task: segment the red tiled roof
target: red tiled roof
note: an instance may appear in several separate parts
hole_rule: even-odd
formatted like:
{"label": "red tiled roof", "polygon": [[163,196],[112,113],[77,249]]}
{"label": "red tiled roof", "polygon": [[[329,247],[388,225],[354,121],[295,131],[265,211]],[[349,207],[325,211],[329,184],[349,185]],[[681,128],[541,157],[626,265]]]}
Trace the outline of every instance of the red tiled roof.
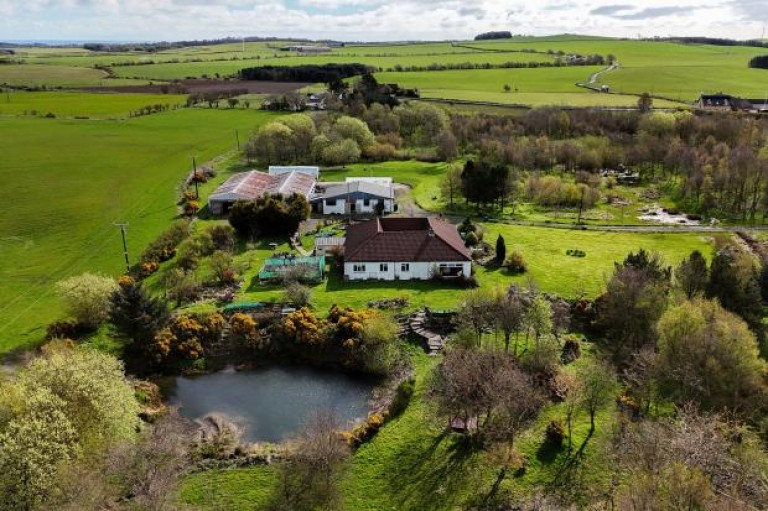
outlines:
{"label": "red tiled roof", "polygon": [[433,218],[378,218],[364,223],[348,226],[345,246],[345,262],[438,262],[471,261],[471,257],[455,227],[441,220]]}

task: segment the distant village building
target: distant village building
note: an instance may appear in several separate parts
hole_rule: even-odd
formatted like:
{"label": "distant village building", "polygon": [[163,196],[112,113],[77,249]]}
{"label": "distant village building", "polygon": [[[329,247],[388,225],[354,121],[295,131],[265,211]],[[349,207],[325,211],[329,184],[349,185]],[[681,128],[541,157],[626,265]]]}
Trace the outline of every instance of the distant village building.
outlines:
{"label": "distant village building", "polygon": [[365,214],[384,213],[392,213],[395,209],[394,187],[391,181],[382,181],[352,180],[345,183],[330,186],[314,197],[313,203],[317,212],[327,215]]}
{"label": "distant village building", "polygon": [[702,109],[720,111],[731,111],[733,107],[734,98],[727,94],[720,93],[716,94],[702,94],[696,103],[696,106]]}
{"label": "distant village building", "polygon": [[472,258],[455,226],[436,218],[377,218],[358,224],[348,226],[344,249],[344,278],[348,280],[426,280],[436,276],[459,279],[471,277]]}
{"label": "distant village building", "polygon": [[317,179],[311,173],[294,170],[275,170],[275,175],[270,168],[270,174],[254,170],[237,174],[231,177],[224,183],[209,197],[208,202],[209,209],[213,215],[225,215],[236,201],[254,201],[265,195],[281,194],[287,196],[295,193],[304,195],[309,201],[313,193]]}
{"label": "distant village building", "polygon": [[744,99],[726,94],[722,93],[705,95],[703,93],[694,105],[701,109],[712,111],[740,111],[757,113],[768,112],[768,98],[758,99]]}

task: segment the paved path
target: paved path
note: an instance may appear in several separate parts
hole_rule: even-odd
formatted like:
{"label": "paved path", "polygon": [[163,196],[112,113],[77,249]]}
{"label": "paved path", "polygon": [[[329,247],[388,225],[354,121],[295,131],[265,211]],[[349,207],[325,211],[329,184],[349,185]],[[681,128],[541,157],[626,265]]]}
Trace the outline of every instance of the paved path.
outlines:
{"label": "paved path", "polygon": [[597,81],[602,75],[619,69],[619,65],[617,61],[613,63],[606,68],[600,71],[593,73],[589,78],[586,84],[594,85]]}

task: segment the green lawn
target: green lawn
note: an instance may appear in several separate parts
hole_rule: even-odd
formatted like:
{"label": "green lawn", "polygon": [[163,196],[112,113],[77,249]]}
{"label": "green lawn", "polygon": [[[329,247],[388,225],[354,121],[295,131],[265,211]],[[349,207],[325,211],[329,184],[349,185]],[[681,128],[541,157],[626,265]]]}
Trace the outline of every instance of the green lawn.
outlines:
{"label": "green lawn", "polygon": [[[499,233],[504,237],[508,253],[515,249],[521,252],[528,264],[529,270],[526,274],[510,279],[503,270],[490,271],[478,270],[478,277],[482,285],[506,285],[512,280],[522,283],[532,277],[543,291],[555,293],[571,298],[581,295],[594,296],[600,293],[608,276],[613,272],[613,263],[623,260],[628,253],[643,248],[648,251],[660,253],[668,265],[676,265],[694,250],[699,250],[709,258],[712,248],[708,238],[697,233],[649,233],[603,232],[505,225],[501,224],[486,224],[486,240],[493,245]],[[578,249],[588,254],[583,259],[565,255],[567,249]]]}
{"label": "green lawn", "polygon": [[131,112],[145,106],[158,104],[171,106],[184,104],[186,100],[186,95],[154,94],[126,94],[66,92],[36,92],[15,91],[0,95],[0,115],[31,115],[34,110],[39,116],[52,113],[59,117],[64,116],[86,116],[95,118],[112,117],[128,117]]}
{"label": "green lawn", "polygon": [[[511,276],[503,269],[476,268],[476,275],[482,287],[508,286],[513,283],[526,284],[531,277],[542,291],[573,298],[583,295],[594,297],[603,291],[606,280],[613,271],[614,263],[622,261],[630,251],[636,251],[641,248],[661,254],[668,265],[675,265],[696,249],[709,256],[712,244],[708,238],[694,233],[632,233],[602,232],[495,224],[486,224],[485,239],[494,244],[498,233],[504,237],[508,251],[517,250],[523,254],[529,269],[524,275]],[[430,281],[368,282],[346,282],[337,274],[332,274],[325,282],[313,287],[312,302],[318,312],[323,315],[335,304],[365,309],[369,301],[387,298],[408,297],[412,308],[430,307],[436,309],[452,309],[457,307],[466,291],[447,285]],[[241,262],[248,268],[245,272],[246,284],[236,301],[278,301],[282,299],[283,287],[278,285],[261,285],[256,277],[263,261],[273,253],[268,244],[271,240],[264,240],[255,249],[242,256]],[[583,258],[577,258],[564,254],[569,249],[580,249],[588,254]],[[284,240],[275,240],[282,243],[278,251],[290,250]]]}
{"label": "green lawn", "polygon": [[6,211],[0,218],[0,281],[0,354],[20,346],[29,346],[41,340],[47,323],[61,317],[62,309],[53,289],[54,283],[67,276],[87,271],[118,274],[123,267],[119,232],[112,222],[125,220],[131,224],[128,233],[129,251],[134,262],[146,244],[162,231],[177,214],[176,200],[178,185],[190,167],[190,158],[195,154],[199,163],[234,148],[233,129],[238,128],[242,136],[263,123],[271,114],[263,112],[232,110],[185,109],[124,121],[63,120],[27,118],[0,118],[0,177],[5,185],[0,190],[0,201],[6,205]]}

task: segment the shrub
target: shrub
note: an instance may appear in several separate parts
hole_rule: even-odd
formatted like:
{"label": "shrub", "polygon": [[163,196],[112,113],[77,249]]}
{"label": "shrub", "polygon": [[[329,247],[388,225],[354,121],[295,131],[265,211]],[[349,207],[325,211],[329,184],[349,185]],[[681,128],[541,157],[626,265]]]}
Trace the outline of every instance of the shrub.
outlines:
{"label": "shrub", "polygon": [[567,364],[572,362],[577,359],[581,356],[580,344],[578,339],[572,338],[568,338],[565,342],[562,351],[561,356],[561,360],[563,364]]}
{"label": "shrub", "polygon": [[220,251],[220,250],[213,253],[210,258],[210,268],[217,283],[224,285],[230,284],[234,282],[236,278],[232,254],[228,252]]}
{"label": "shrub", "polygon": [[229,251],[233,251],[235,244],[235,232],[232,226],[224,224],[215,224],[208,227],[207,232],[216,250]]}
{"label": "shrub", "polygon": [[150,261],[140,264],[140,277],[145,278],[154,273],[159,269],[159,263],[155,261]]}
{"label": "shrub", "polygon": [[154,241],[149,246],[141,256],[141,261],[146,262],[150,261],[163,262],[173,257],[176,252],[176,248],[182,241],[188,237],[191,231],[191,225],[189,221],[185,220],[179,220],[175,222]]}
{"label": "shrub", "polygon": [[397,417],[405,411],[409,404],[415,389],[415,378],[410,378],[402,381],[398,386],[394,396],[388,408],[388,413],[390,417]]}
{"label": "shrub", "polygon": [[193,201],[197,200],[197,197],[195,193],[189,190],[185,190],[183,193],[183,200],[187,202]]}
{"label": "shrub", "polygon": [[471,219],[467,216],[458,227],[458,231],[462,234],[467,234],[471,232],[477,232],[477,226],[471,222]]}
{"label": "shrub", "polygon": [[299,307],[310,306],[312,291],[309,287],[303,285],[298,282],[291,282],[286,285],[284,296],[285,301]]}
{"label": "shrub", "polygon": [[351,432],[347,432],[344,436],[350,447],[356,448],[370,440],[380,429],[383,425],[386,419],[385,415],[379,414],[371,414],[365,422],[354,428]]}
{"label": "shrub", "polygon": [[559,449],[563,444],[565,437],[565,429],[563,423],[559,421],[550,421],[545,431],[545,445],[554,448]]}
{"label": "shrub", "polygon": [[58,321],[48,325],[46,332],[46,339],[50,340],[53,339],[75,339],[83,333],[83,326],[73,321]]}
{"label": "shrub", "polygon": [[573,257],[581,258],[586,257],[586,252],[576,249],[570,249],[566,250],[566,255]]}
{"label": "shrub", "polygon": [[473,247],[478,245],[479,241],[477,234],[473,231],[468,233],[467,234],[464,241],[465,241],[465,245],[468,247]]}
{"label": "shrub", "polygon": [[208,176],[206,173],[201,171],[196,171],[192,177],[192,182],[202,183],[206,183],[208,180]]}
{"label": "shrub", "polygon": [[97,327],[108,319],[111,295],[118,287],[117,282],[109,277],[89,273],[85,273],[79,276],[71,277],[59,282],[56,287],[59,295],[64,301],[70,314],[75,318],[77,322],[87,327]]}
{"label": "shrub", "polygon": [[194,200],[192,201],[188,201],[184,206],[184,213],[189,216],[195,215],[199,210],[200,208],[199,202]]}
{"label": "shrub", "polygon": [[511,252],[506,261],[505,266],[510,273],[517,274],[521,274],[527,272],[527,265],[525,260],[521,253],[515,250]]}

